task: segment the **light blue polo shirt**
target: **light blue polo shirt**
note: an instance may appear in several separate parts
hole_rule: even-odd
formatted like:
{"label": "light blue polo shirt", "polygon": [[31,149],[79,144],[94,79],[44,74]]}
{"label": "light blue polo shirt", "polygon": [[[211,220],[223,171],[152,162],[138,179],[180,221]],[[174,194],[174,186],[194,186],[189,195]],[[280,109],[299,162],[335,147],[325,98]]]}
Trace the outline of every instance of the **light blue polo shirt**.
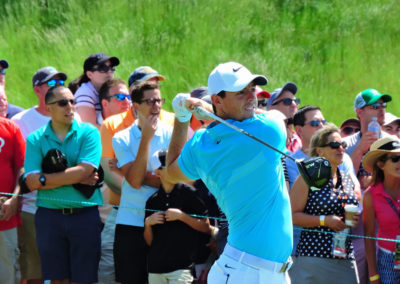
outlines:
{"label": "light blue polo shirt", "polygon": [[[58,139],[52,129],[51,125],[51,121],[41,128],[31,133],[27,138],[26,145],[25,174],[42,172],[41,164],[44,157],[50,149],[58,149],[65,155],[68,163],[68,167],[73,167],[81,163],[86,163],[96,168],[100,165],[101,151],[101,144],[99,131],[89,123],[78,122],[74,120],[63,142]],[[47,190],[38,190],[36,206],[54,209],[67,208],[75,208],[91,206],[95,204],[101,205],[103,204],[101,192],[98,188],[89,200],[70,184],[56,188]]]}
{"label": "light blue polo shirt", "polygon": [[[216,198],[219,205],[227,217],[229,224],[229,230],[228,243],[235,248],[272,261],[285,262],[291,254],[292,248],[292,219],[288,193],[286,189],[281,159],[281,154],[254,140],[222,124],[213,123],[207,129],[197,131],[191,140],[186,143],[178,159],[179,167],[186,176],[194,180],[201,178]],[[226,120],[229,122],[282,151],[286,149],[286,129],[282,120],[277,120],[269,114],[259,114],[243,121]]]}
{"label": "light blue polo shirt", "polygon": [[[132,187],[124,178],[122,182],[120,205],[116,220],[116,224],[144,227],[145,207],[147,199],[159,189],[144,184],[138,189]],[[115,134],[112,141],[113,148],[118,161],[119,167],[121,167],[128,163],[133,161],[136,159],[141,139],[141,131],[138,126],[138,121],[136,120],[133,125]],[[172,133],[172,127],[158,120],[158,125],[153,138],[150,143],[150,147],[147,166],[147,171],[151,172],[157,169],[158,165],[157,166],[153,163],[151,158],[156,151],[168,149]]]}

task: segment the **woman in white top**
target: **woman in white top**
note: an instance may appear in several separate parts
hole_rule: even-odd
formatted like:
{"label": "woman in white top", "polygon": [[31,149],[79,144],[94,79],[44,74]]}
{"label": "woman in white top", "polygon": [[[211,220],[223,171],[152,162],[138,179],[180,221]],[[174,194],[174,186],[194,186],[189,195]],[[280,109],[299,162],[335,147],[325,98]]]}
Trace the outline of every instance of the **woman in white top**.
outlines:
{"label": "woman in white top", "polygon": [[80,116],[82,121],[91,123],[99,129],[103,119],[102,116],[101,106],[99,100],[98,92],[104,82],[114,77],[115,66],[119,66],[119,59],[116,57],[111,57],[104,53],[101,52],[90,55],[85,61],[83,67],[84,71],[80,77],[78,83],[79,89],[75,92],[76,110]]}

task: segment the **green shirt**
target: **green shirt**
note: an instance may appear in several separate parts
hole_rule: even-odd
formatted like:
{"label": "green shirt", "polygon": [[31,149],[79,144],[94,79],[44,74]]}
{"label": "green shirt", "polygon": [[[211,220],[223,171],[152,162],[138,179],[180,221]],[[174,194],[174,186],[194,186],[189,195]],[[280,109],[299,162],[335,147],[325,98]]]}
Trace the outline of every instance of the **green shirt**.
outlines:
{"label": "green shirt", "polygon": [[[66,157],[68,163],[68,167],[73,167],[81,163],[89,164],[96,168],[99,166],[101,155],[101,143],[99,131],[95,127],[88,123],[79,122],[74,120],[63,142],[57,138],[51,126],[51,121],[46,125],[28,135],[26,145],[25,174],[42,172],[41,164],[44,157],[49,150],[55,148],[61,151]],[[102,196],[99,188],[96,190],[89,200],[85,197],[76,189],[71,185],[65,185],[54,189],[42,190],[38,190],[36,206],[54,209],[69,208],[77,208],[103,204]]]}

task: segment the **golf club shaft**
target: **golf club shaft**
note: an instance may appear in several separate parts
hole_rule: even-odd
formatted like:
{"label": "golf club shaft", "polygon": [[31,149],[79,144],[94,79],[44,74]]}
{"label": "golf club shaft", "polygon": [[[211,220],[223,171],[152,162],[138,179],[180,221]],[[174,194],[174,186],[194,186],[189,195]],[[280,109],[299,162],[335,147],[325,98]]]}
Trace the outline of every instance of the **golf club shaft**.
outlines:
{"label": "golf club shaft", "polygon": [[193,111],[193,113],[197,113],[200,115],[204,115],[221,123],[245,135],[253,139],[277,152],[290,159],[296,162],[296,160],[292,157],[288,155],[258,138],[249,133],[242,129],[235,126],[235,125],[231,124],[223,119],[199,106],[196,106]]}

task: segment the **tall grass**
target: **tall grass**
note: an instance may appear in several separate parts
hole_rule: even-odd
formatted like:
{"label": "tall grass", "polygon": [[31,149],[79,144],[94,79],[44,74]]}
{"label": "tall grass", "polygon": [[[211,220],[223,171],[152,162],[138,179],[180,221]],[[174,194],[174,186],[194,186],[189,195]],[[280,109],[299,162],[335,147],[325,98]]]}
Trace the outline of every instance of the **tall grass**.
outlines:
{"label": "tall grass", "polygon": [[[203,0],[148,0],[144,1],[120,0],[1,0],[0,24],[3,43],[0,47],[0,58],[8,59],[10,66],[7,75],[7,94],[11,102],[28,108],[38,102],[32,90],[31,79],[35,71],[41,67],[51,65],[67,73],[70,81],[81,74],[84,59],[91,53],[102,51],[120,58],[121,63],[116,72],[116,76],[127,79],[131,71],[141,65],[150,65],[167,77],[161,92],[170,100],[177,92],[187,92],[196,87],[207,84],[208,73],[219,63],[232,60],[240,62],[256,73],[265,74],[269,80],[267,90],[271,91],[289,81],[297,82],[302,104],[315,104],[321,106],[326,118],[338,124],[346,118],[354,116],[353,99],[358,92],[367,88],[375,88],[382,92],[393,94],[394,101],[389,105],[388,110],[400,116],[398,93],[400,85],[397,73],[400,69],[400,53],[398,16],[400,12],[400,6],[396,0],[360,0],[356,1],[322,0],[277,0],[219,1]],[[170,110],[170,103],[165,107]]]}

